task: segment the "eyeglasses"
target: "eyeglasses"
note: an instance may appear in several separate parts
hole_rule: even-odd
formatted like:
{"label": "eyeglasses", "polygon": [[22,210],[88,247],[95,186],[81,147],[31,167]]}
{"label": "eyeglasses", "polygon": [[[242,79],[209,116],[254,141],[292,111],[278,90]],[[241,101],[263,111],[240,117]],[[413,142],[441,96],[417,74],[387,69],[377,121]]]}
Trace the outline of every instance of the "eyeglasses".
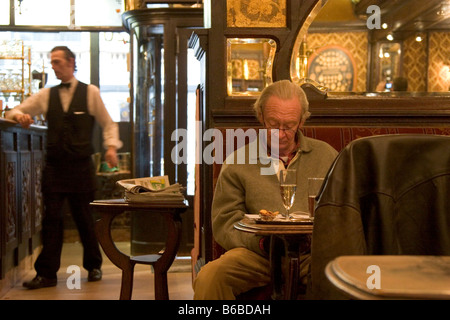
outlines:
{"label": "eyeglasses", "polygon": [[263,122],[265,127],[268,129],[278,130],[281,132],[282,132],[287,135],[290,134],[295,134],[298,130],[300,124],[298,124],[294,127],[288,128],[280,128],[275,125],[274,126],[270,125],[268,125],[265,121],[263,117]]}
{"label": "eyeglasses", "polygon": [[298,130],[298,125],[294,128],[278,128],[270,126],[265,123],[264,124],[267,129],[274,130],[280,130],[278,131],[282,132],[287,135],[288,134],[295,134]]}

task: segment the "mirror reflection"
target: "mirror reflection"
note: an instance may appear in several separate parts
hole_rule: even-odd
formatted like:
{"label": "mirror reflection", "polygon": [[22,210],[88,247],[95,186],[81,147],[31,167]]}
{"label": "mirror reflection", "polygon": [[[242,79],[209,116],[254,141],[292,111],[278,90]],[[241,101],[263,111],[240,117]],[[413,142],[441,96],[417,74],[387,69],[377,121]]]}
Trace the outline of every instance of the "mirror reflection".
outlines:
{"label": "mirror reflection", "polygon": [[[392,42],[390,43],[379,43],[377,52],[378,52],[377,60],[378,60],[377,68],[376,72],[377,86],[375,90],[377,92],[406,91],[407,91],[407,78],[400,76],[402,75],[401,64],[401,44],[398,42]],[[394,79],[396,84],[394,87]],[[403,86],[399,84],[403,82]]]}
{"label": "mirror reflection", "polygon": [[271,39],[258,39],[235,38],[227,40],[227,79],[228,95],[255,95],[260,93],[264,88],[272,82],[272,68],[276,47],[275,41]]}
{"label": "mirror reflection", "polygon": [[319,0],[317,4],[318,10],[312,12],[312,21],[305,23],[299,32],[291,61],[291,79],[300,83],[311,82],[327,88],[328,92],[353,92],[360,93],[375,92],[382,93],[396,91],[438,93],[450,93],[450,0],[431,0],[426,2],[414,0],[391,1],[375,0],[333,0],[323,1]]}

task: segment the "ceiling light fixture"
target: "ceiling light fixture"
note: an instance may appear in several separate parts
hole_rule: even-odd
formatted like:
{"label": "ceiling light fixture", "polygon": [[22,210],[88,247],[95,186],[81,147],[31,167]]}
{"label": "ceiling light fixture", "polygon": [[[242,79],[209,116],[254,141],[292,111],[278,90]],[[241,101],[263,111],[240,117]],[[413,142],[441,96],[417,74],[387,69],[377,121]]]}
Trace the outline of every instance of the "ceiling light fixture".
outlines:
{"label": "ceiling light fixture", "polygon": [[438,15],[445,16],[450,15],[450,1],[448,0],[442,3],[438,12],[437,13]]}

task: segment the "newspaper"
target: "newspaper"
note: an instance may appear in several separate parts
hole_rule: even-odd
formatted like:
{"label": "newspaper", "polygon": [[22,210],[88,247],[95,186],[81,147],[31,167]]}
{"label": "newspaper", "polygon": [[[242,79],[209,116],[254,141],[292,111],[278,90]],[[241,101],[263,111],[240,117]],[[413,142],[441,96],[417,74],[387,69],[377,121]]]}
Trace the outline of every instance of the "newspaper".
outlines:
{"label": "newspaper", "polygon": [[182,193],[185,189],[178,183],[170,185],[168,176],[160,176],[156,177],[151,177],[131,179],[121,180],[117,181],[117,184],[124,188],[124,197],[127,202],[182,202],[186,199]]}

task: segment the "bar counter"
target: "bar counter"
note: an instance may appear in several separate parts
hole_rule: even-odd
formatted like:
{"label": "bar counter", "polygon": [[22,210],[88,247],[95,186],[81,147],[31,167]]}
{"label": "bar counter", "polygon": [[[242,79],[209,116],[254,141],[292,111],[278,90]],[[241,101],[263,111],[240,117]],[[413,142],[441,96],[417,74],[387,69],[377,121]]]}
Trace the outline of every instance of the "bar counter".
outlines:
{"label": "bar counter", "polygon": [[40,247],[40,235],[43,204],[41,190],[41,178],[44,161],[44,151],[47,128],[43,126],[33,125],[28,129],[24,129],[13,121],[0,118],[0,244],[0,295],[7,291],[29,271]]}

